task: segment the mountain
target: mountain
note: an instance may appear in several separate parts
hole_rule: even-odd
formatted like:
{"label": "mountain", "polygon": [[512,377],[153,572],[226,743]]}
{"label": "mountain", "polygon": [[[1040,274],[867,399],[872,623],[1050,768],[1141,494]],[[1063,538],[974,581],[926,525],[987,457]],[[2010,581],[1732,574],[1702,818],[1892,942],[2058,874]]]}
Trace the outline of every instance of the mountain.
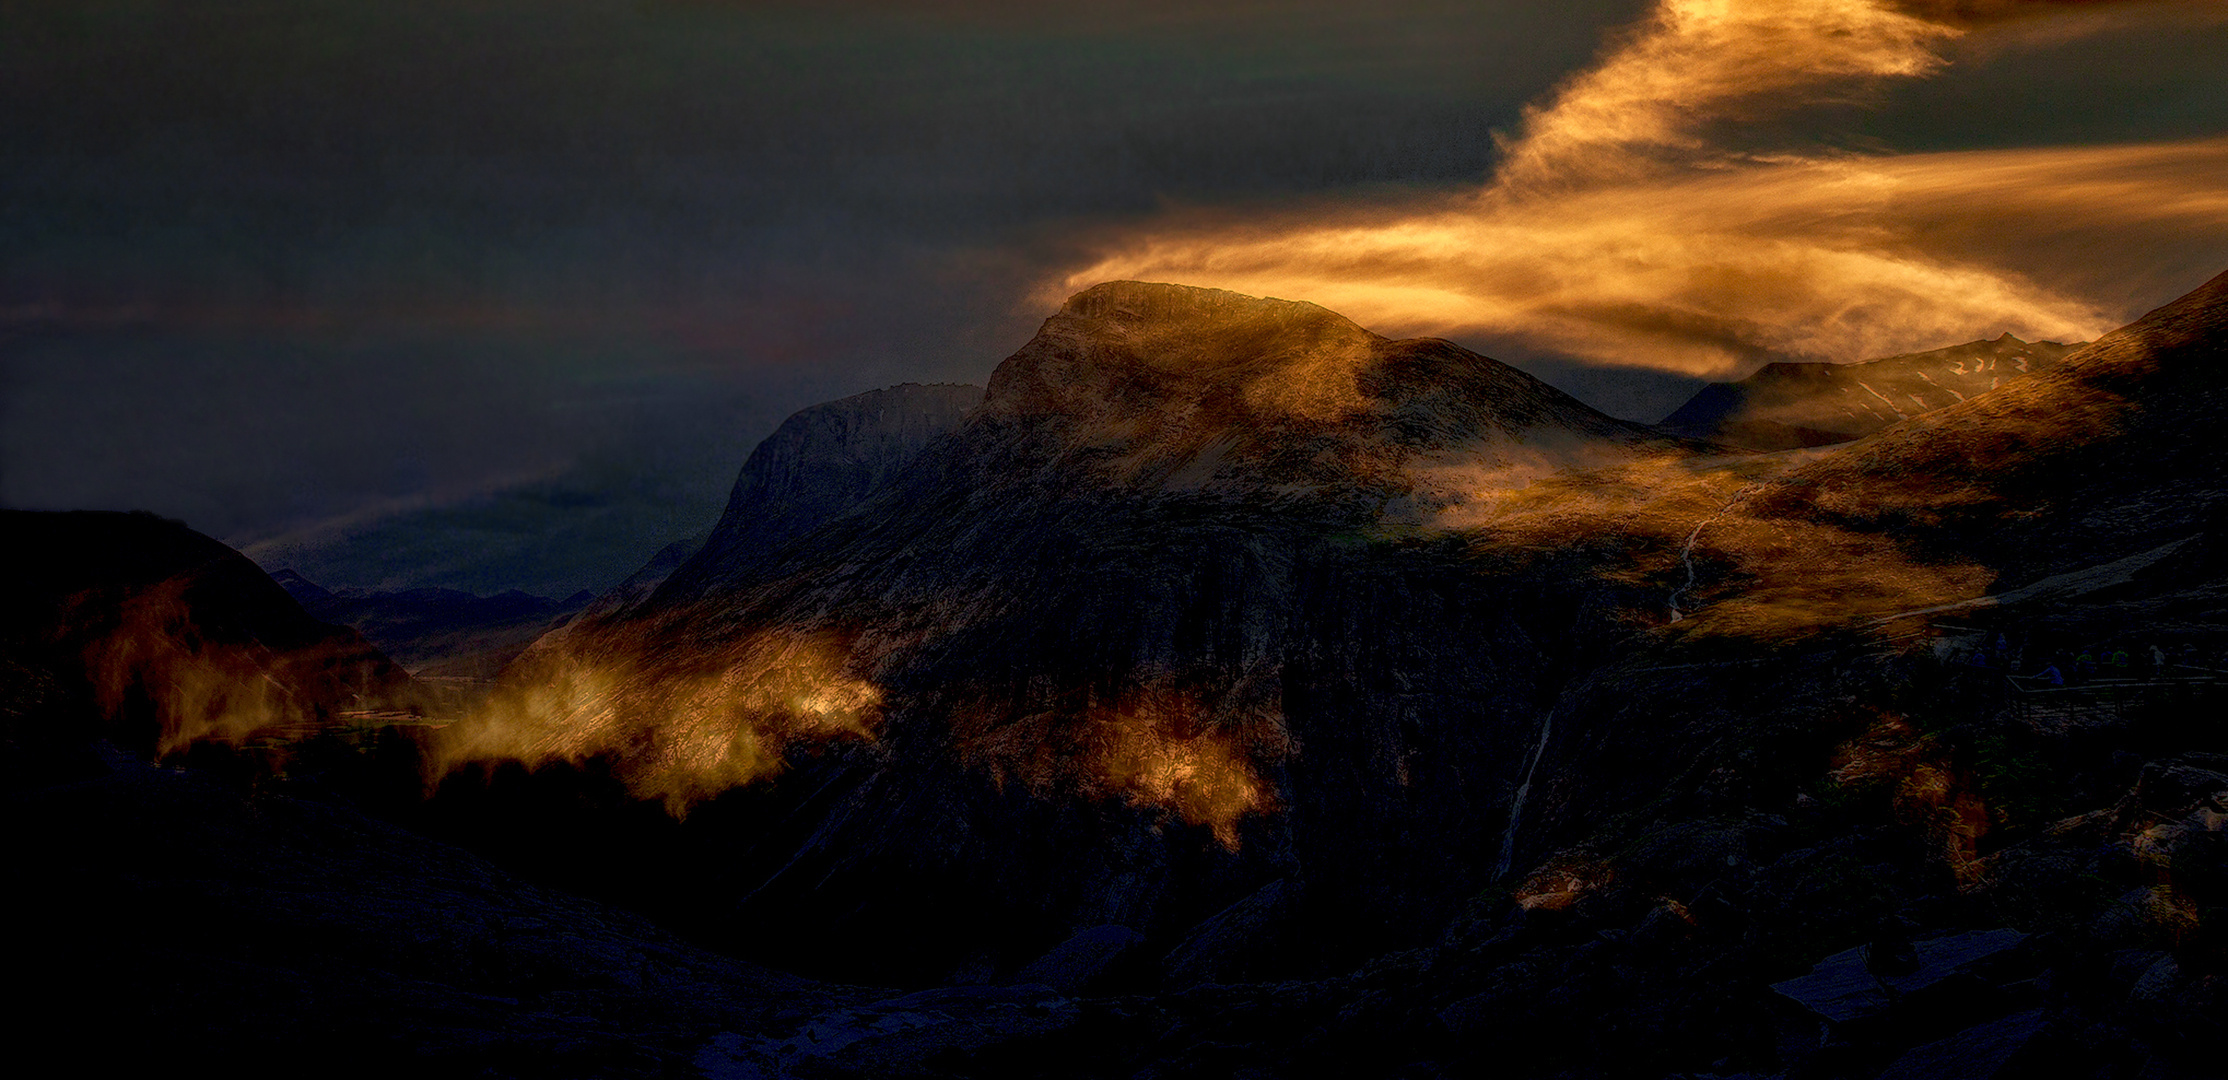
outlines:
{"label": "mountain", "polygon": [[[420,738],[439,790],[419,802],[419,756],[366,753],[410,781],[381,811],[422,835],[365,820],[319,785],[292,780],[211,795],[204,773],[110,761],[12,799],[38,923],[90,942],[97,974],[73,974],[74,947],[31,950],[62,1021],[88,1014],[118,967],[142,1029],[197,1058],[308,1052],[297,1031],[332,1033],[372,1059],[499,1074],[1135,1077],[1369,1075],[1926,1077],[2084,1075],[2211,1076],[2228,1015],[2228,662],[2218,421],[2228,403],[2228,275],[2039,372],[1838,446],[1743,454],[1618,423],[1447,343],[1384,341],[1317,307],[1126,282],[1080,293],[997,372],[983,404],[791,538],[561,628],[515,662],[481,712]],[[698,951],[703,947],[911,993],[798,982]],[[545,890],[554,882],[654,915],[693,944]],[[30,679],[14,715],[56,715]]]}
{"label": "mountain", "polygon": [[1891,517],[1907,527],[1937,529],[2008,556],[2022,549],[2051,560],[2152,545],[2215,522],[2223,496],[2220,480],[2228,455],[2207,432],[2228,405],[2228,377],[2221,365],[2223,335],[2228,335],[2228,275],[2224,275],[2076,352],[2035,378],[2013,381],[1993,393],[1909,420],[1789,476],[1790,488],[1814,494],[1816,506],[1852,522],[1878,523]]}
{"label": "mountain", "polygon": [[1845,442],[1879,430],[1908,417],[1943,408],[1998,387],[2004,380],[2048,370],[2080,345],[2023,341],[2008,335],[1925,352],[1847,364],[1781,362],[1769,364],[1736,383],[1711,383],[1658,425],[1667,432],[1765,451]]}
{"label": "mountain", "polygon": [[271,576],[311,614],[324,621],[354,628],[379,649],[420,676],[435,677],[490,678],[542,634],[588,605],[595,596],[585,592],[558,601],[513,590],[486,597],[452,589],[426,588],[395,591],[350,589],[328,591],[288,568]]}
{"label": "mountain", "polygon": [[1314,304],[1253,298],[1228,291],[1114,281],[1077,294],[994,373],[979,423],[969,425],[982,465],[1026,464],[1134,491],[1269,494],[1335,493],[1374,486],[1393,492],[1410,486],[1402,468],[1434,453],[1451,453],[1494,466],[1659,442],[1643,430],[1605,416],[1521,372],[1437,339],[1390,341]]}
{"label": "mountain", "polygon": [[[671,543],[625,580],[587,604],[573,621],[575,630],[600,626],[648,603],[663,588],[667,597],[699,594],[748,577],[789,543],[857,505],[916,457],[932,440],[954,429],[982,399],[982,389],[968,385],[908,383],[810,407],[787,418],[746,460],[719,521],[708,532]],[[552,633],[534,647],[552,649],[569,635]]]}
{"label": "mountain", "polygon": [[[1451,913],[1457,900],[1426,883],[1485,876],[1552,688],[1624,618],[1611,598],[1636,587],[1579,573],[1545,577],[1461,543],[1412,542],[1373,523],[1426,515],[1490,476],[1680,457],[1693,446],[1600,414],[1512,368],[1439,340],[1387,341],[1318,306],[1177,286],[1117,282],[1078,294],[994,374],[983,404],[858,505],[741,572],[720,567],[711,545],[648,600],[604,625],[577,624],[521,661],[518,707],[458,742],[452,754],[617,755],[616,770],[643,790],[686,807],[752,780],[774,780],[758,801],[790,840],[752,840],[753,856],[727,864],[739,919],[804,927],[795,940],[848,941],[841,958],[816,945],[817,960],[860,977],[939,975],[973,956],[1042,948],[1080,927],[1121,922],[1171,944],[1215,912],[1255,894],[1271,928],[1189,966],[1200,978],[1255,963],[1308,965],[1398,939]],[[1354,930],[1278,956],[1264,941],[1333,923]]]}

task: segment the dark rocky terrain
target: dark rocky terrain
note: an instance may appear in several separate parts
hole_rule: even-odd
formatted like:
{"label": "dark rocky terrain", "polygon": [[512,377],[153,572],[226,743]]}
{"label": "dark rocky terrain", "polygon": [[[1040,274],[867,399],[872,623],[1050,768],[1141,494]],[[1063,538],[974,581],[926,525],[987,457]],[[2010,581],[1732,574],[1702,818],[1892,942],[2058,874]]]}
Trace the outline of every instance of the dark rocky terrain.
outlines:
{"label": "dark rocky terrain", "polygon": [[[25,858],[52,920],[96,941],[97,966],[39,953],[78,1003],[100,994],[81,972],[117,970],[139,1023],[202,1055],[293,1062],[344,1039],[375,1061],[486,1075],[932,1076],[2197,1077],[2216,1075],[2228,976],[2228,617],[2217,418],[2228,413],[2228,274],[2056,364],[1839,445],[1743,454],[1612,420],[1497,362],[1439,341],[1388,341],[1314,305],[1122,282],[1079,293],[995,374],[979,407],[864,412],[854,398],[768,442],[705,550],[549,635],[512,666],[488,707],[456,724],[243,778],[150,769],[81,739],[92,766],[18,783],[12,812],[43,824]],[[223,932],[154,940],[126,912],[176,908]],[[67,701],[23,693],[14,717],[58,717]]]}
{"label": "dark rocky terrain", "polygon": [[2081,345],[2023,341],[2009,335],[1931,351],[1847,364],[1783,362],[1769,364],[1738,382],[1709,384],[1658,425],[1666,431],[1750,449],[1770,451],[1847,442],[1916,415],[1943,408],[1999,387],[2005,380],[2048,370]]}

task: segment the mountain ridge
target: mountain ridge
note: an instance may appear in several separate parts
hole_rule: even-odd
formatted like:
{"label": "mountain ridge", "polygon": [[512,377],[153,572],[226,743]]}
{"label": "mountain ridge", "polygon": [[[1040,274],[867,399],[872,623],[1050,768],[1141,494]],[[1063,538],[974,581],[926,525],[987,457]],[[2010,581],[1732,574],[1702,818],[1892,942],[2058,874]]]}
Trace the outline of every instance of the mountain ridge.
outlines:
{"label": "mountain ridge", "polygon": [[1846,442],[1877,431],[1908,416],[1941,408],[1995,388],[2002,380],[2045,371],[2086,343],[2024,342],[2007,333],[1995,339],[1975,341],[1933,350],[1844,364],[1780,362],[1768,364],[1735,383],[1711,383],[1655,426],[1664,430],[1756,450],[1776,450]]}

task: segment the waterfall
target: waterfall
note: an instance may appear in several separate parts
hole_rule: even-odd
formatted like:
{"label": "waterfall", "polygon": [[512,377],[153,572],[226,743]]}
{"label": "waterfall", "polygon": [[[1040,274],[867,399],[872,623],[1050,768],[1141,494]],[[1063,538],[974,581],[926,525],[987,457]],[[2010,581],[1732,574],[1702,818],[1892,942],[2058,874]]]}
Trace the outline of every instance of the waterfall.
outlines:
{"label": "waterfall", "polygon": [[1697,574],[1692,558],[1692,551],[1701,533],[1709,526],[1725,516],[1745,497],[1763,488],[1764,484],[1760,482],[1740,488],[1713,514],[1699,522],[1686,539],[1679,556],[1686,573],[1686,582],[1670,593],[1667,601],[1669,609],[1669,621],[1675,623],[1684,618],[1679,603],[1681,597],[1696,584]]}
{"label": "waterfall", "polygon": [[1543,719],[1540,733],[1521,782],[1513,798],[1503,844],[1491,878],[1497,881],[1509,872],[1513,862],[1515,845],[1522,812],[1533,779],[1551,734],[1553,710],[1551,708]]}
{"label": "waterfall", "polygon": [[1702,531],[1717,517],[1713,516],[1697,524],[1688,537],[1680,553],[1680,559],[1686,571],[1686,580],[1684,584],[1672,591],[1668,599],[1669,615],[1670,621],[1676,623],[1684,617],[1679,607],[1679,598],[1695,584],[1697,576],[1691,555],[1693,547]]}

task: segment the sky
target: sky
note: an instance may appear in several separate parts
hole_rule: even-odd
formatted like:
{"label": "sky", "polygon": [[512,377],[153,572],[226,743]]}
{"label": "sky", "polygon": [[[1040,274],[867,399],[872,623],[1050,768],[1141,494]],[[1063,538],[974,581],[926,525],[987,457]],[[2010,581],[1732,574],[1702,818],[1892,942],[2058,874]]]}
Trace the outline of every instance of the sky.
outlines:
{"label": "sky", "polygon": [[1068,293],[1109,277],[1173,280],[1322,303],[1388,335],[1439,335],[1525,368],[1612,414],[1652,422],[1700,386],[1776,359],[1853,360],[2008,333],[2065,340],[2101,333],[2228,266],[2228,3],[2001,0],[1449,0],[1196,2],[596,0],[0,0],[0,503],[29,508],[152,509],[328,586],[522,588],[553,597],[614,584],[666,543],[711,525],[748,449],[797,408],[902,381],[983,383]]}

